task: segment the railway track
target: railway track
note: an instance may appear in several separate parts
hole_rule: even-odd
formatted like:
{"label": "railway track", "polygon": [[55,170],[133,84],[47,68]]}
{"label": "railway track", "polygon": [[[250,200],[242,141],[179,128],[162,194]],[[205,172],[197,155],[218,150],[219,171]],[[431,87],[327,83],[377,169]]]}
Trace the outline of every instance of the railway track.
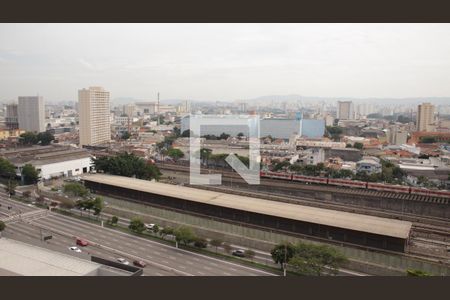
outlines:
{"label": "railway track", "polygon": [[[423,227],[427,225],[429,229],[434,227],[447,229],[450,228],[450,221],[446,219],[434,217],[422,216],[407,213],[370,207],[364,207],[359,205],[345,204],[341,204],[325,200],[302,196],[301,197],[289,195],[288,188],[283,195],[265,192],[250,190],[246,190],[245,182],[238,174],[233,174],[233,178],[237,178],[233,182],[234,188],[232,188],[221,186],[195,186],[195,188],[206,189],[246,196],[252,196],[272,200],[291,203],[311,206],[350,212],[377,216],[410,221]],[[169,166],[168,170],[180,172],[188,172],[189,168],[181,166],[179,167]],[[270,186],[276,186],[277,180],[263,180],[263,184]],[[239,190],[235,188],[241,183],[243,188]],[[293,184],[298,188],[299,183],[294,183],[289,186],[291,189]]]}
{"label": "railway track", "polygon": [[[423,216],[376,208],[347,204],[341,204],[320,199],[305,197],[294,196],[286,194],[282,195],[278,194],[249,190],[245,190],[245,183],[240,176],[232,172],[221,172],[224,180],[233,178],[233,188],[221,186],[194,186],[197,188],[211,190],[245,196],[250,196],[277,201],[337,210],[396,219],[411,221],[413,225],[411,232],[411,245],[410,254],[434,259],[440,262],[450,263],[447,250],[450,233],[450,221],[447,219]],[[298,183],[281,183],[277,180],[267,179],[262,179],[262,184],[269,186],[284,187],[288,193],[288,190],[301,185],[303,189],[319,190],[331,192],[340,188],[325,186],[309,185]],[[362,190],[357,190],[345,189],[347,194],[354,194],[362,196],[369,194],[373,196],[388,196],[394,193]],[[418,201],[431,197],[403,194],[397,194],[397,199],[403,199],[405,200],[414,199]],[[163,169],[179,172],[188,172],[189,168],[182,166],[164,166]],[[237,189],[238,183],[242,183],[242,189]]]}
{"label": "railway track", "polygon": [[[403,200],[425,202],[443,204],[449,204],[450,198],[435,197],[413,194],[406,194],[383,191],[375,191],[375,190],[351,188],[316,184],[307,184],[299,182],[292,182],[273,179],[261,178],[261,183],[266,185],[290,188],[298,188],[300,185],[302,189],[316,191],[320,191],[332,193],[338,193],[367,196],[396,199]],[[160,169],[164,169],[189,173],[189,167],[187,166],[171,164],[156,164]],[[201,169],[203,170],[207,170],[222,174],[226,178],[241,179],[240,175],[234,172],[221,169]]]}

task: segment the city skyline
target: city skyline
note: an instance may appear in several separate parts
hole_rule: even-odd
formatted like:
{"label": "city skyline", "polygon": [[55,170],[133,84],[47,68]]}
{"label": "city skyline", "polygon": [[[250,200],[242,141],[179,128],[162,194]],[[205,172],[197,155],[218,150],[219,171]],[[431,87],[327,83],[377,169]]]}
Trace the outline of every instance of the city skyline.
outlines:
{"label": "city skyline", "polygon": [[21,95],[43,95],[48,102],[76,100],[78,89],[84,86],[100,85],[109,89],[113,99],[123,97],[154,100],[157,93],[161,91],[162,99],[194,99],[202,101],[226,101],[255,98],[264,95],[282,95],[295,94],[328,97],[371,98],[443,97],[450,96],[450,88],[446,82],[450,68],[450,43],[446,37],[450,32],[450,25],[445,24],[201,24],[4,24],[0,26],[0,100],[4,102],[16,99]]}

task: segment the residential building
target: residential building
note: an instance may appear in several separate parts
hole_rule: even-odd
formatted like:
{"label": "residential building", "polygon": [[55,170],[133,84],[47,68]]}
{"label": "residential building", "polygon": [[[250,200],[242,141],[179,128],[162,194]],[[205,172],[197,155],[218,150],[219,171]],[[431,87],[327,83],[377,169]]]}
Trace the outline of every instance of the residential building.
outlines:
{"label": "residential building", "polygon": [[19,128],[26,131],[37,132],[45,132],[45,112],[44,101],[42,96],[20,96],[18,99],[18,118]]}
{"label": "residential building", "polygon": [[379,159],[375,157],[364,157],[364,158],[356,163],[356,172],[364,172],[368,174],[369,175],[379,173],[382,171],[382,167]]}
{"label": "residential building", "polygon": [[80,146],[89,145],[96,145],[110,142],[111,138],[110,119],[110,93],[101,87],[90,87],[87,89],[83,89],[78,91],[79,107],[79,126]]}
{"label": "residential building", "polygon": [[434,116],[435,106],[430,103],[425,103],[418,105],[417,120],[417,131],[424,131],[426,132],[433,131],[432,128],[434,121]]}
{"label": "residential building", "polygon": [[19,127],[18,114],[18,105],[14,103],[10,104],[8,104],[6,105],[6,109],[5,124],[7,129],[10,130],[18,129]]}
{"label": "residential building", "polygon": [[352,101],[338,101],[337,118],[341,120],[353,120],[354,118],[354,109]]}
{"label": "residential building", "polygon": [[136,108],[134,104],[127,104],[123,106],[123,113],[128,116],[128,117],[133,118],[133,117],[135,113],[135,108]]}
{"label": "residential building", "polygon": [[389,144],[394,145],[400,145],[405,144],[407,143],[408,133],[406,130],[403,130],[399,128],[396,126],[390,126],[388,130],[388,140]]}

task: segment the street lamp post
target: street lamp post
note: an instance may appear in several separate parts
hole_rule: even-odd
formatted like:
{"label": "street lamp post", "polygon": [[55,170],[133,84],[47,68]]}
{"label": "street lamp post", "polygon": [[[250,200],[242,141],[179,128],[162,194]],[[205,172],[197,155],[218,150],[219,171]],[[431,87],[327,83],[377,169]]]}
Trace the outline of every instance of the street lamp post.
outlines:
{"label": "street lamp post", "polygon": [[284,276],[286,276],[286,272],[287,256],[287,244],[285,244],[285,251],[284,266]]}

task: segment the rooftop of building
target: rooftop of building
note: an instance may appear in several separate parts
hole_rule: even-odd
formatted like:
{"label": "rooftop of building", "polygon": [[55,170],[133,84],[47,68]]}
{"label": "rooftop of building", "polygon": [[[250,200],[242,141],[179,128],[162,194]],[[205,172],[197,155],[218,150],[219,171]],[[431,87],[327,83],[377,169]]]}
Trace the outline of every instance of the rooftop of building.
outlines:
{"label": "rooftop of building", "polygon": [[242,196],[204,190],[181,186],[171,185],[132,178],[102,174],[93,174],[89,175],[83,175],[84,180],[150,193],[185,200],[240,210],[268,215],[306,222],[331,226],[375,234],[390,236],[398,238],[406,239],[409,235],[412,223],[404,221],[383,218],[352,213],[286,203],[251,197]]}
{"label": "rooftop of building", "polygon": [[71,160],[86,158],[90,157],[89,152],[85,149],[75,148],[68,146],[58,146],[50,145],[48,146],[36,146],[24,148],[18,148],[10,150],[0,151],[0,156],[7,158],[10,162],[16,165],[20,165],[28,163],[34,165],[40,165],[56,163]]}
{"label": "rooftop of building", "polygon": [[12,273],[24,276],[84,276],[94,274],[102,265],[95,263],[68,255],[59,253],[49,250],[14,240],[8,239],[4,237],[0,239],[0,272],[5,274]]}

